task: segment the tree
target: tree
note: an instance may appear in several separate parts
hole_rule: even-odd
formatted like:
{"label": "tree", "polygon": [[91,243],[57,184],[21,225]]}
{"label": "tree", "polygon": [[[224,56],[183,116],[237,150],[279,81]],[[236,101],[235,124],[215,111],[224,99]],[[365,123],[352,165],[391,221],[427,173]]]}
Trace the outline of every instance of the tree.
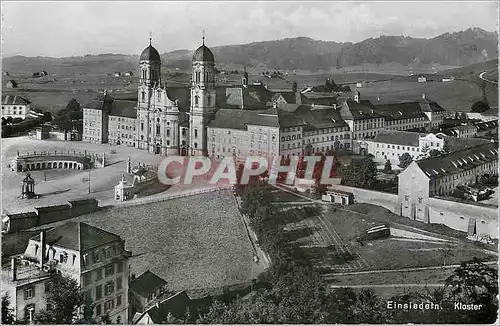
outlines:
{"label": "tree", "polygon": [[389,174],[393,172],[392,170],[392,166],[390,160],[386,160],[383,172],[387,174]]}
{"label": "tree", "polygon": [[399,162],[398,166],[403,169],[404,169],[410,165],[413,160],[410,154],[408,153],[403,153],[399,158]]}
{"label": "tree", "polygon": [[342,178],[342,183],[349,186],[359,187],[364,188],[369,187],[374,183],[377,172],[377,167],[373,160],[369,157],[364,157],[360,159],[352,159],[350,164],[346,166],[342,166],[339,171]]}
{"label": "tree", "polygon": [[429,157],[437,157],[441,155],[441,151],[440,151],[436,149],[431,149],[428,153]]}
{"label": "tree", "polygon": [[[86,301],[83,293],[77,281],[70,277],[64,276],[59,272],[53,272],[49,281],[48,284],[49,289],[46,295],[47,301],[47,309],[39,311],[35,316],[35,320],[39,323],[46,324],[71,324],[78,318],[78,309],[84,305]],[[88,306],[83,309],[88,311]]]}
{"label": "tree", "polygon": [[66,107],[66,110],[71,111],[81,111],[81,106],[79,102],[74,98],[72,98],[68,103]]}
{"label": "tree", "polygon": [[443,154],[444,153],[450,153],[451,149],[450,148],[449,141],[448,139],[444,139],[443,149],[442,147]]}
{"label": "tree", "polygon": [[481,113],[486,111],[490,109],[490,108],[487,102],[483,101],[477,101],[479,102],[475,102],[471,107],[471,112]]}
{"label": "tree", "polygon": [[482,262],[478,258],[474,258],[473,260],[461,263],[460,267],[454,270],[453,274],[445,280],[445,285],[451,292],[451,301],[458,302],[465,304],[471,304],[482,305],[481,310],[468,311],[468,314],[459,314],[460,322],[472,324],[483,323],[489,324],[494,323],[497,317],[498,303],[498,271]]}
{"label": "tree", "polygon": [[6,293],[2,295],[2,308],[1,306],[2,313],[1,320],[2,324],[13,324],[14,322],[14,317],[13,310],[10,306],[10,298],[8,294],[9,293]]}

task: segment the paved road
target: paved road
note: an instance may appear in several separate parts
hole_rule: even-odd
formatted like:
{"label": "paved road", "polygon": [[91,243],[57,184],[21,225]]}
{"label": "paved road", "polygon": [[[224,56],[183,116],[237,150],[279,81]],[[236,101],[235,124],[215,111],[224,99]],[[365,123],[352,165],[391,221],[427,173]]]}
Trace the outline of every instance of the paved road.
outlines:
{"label": "paved road", "polygon": [[[342,272],[332,273],[326,274],[322,274],[326,277],[342,276],[351,275],[373,274],[382,273],[405,272],[412,272],[424,270],[448,269],[452,269],[460,267],[460,265],[456,264],[455,265],[439,266],[420,267],[406,268],[399,269],[379,270],[362,271]],[[497,264],[496,260],[491,262],[485,262],[486,265],[491,265]]]}
{"label": "paved road", "polygon": [[486,72],[482,72],[479,76],[479,78],[485,81],[493,84],[498,85],[498,82],[496,81],[494,81],[484,78],[484,75],[488,72],[484,71]]}
{"label": "paved road", "polygon": [[407,283],[405,284],[377,284],[355,285],[336,285],[330,284],[329,287],[333,289],[338,288],[386,288],[407,287],[442,287],[446,284],[434,283],[429,284],[411,283]]}

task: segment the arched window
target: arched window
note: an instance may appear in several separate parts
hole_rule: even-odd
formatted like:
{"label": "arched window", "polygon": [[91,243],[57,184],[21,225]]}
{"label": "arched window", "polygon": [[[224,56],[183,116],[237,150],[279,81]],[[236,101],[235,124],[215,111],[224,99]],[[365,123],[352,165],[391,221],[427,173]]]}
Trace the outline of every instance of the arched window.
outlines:
{"label": "arched window", "polygon": [[156,134],[159,135],[160,133],[160,125],[158,125],[160,124],[156,125]]}
{"label": "arched window", "polygon": [[145,91],[142,91],[142,101],[145,101],[146,96],[145,95]]}
{"label": "arched window", "polygon": [[209,105],[211,105],[211,95],[209,94],[207,98],[208,104]]}
{"label": "arched window", "polygon": [[199,100],[199,98],[196,94],[195,99],[195,104],[197,107]]}
{"label": "arched window", "polygon": [[197,138],[198,136],[198,131],[196,128],[194,131],[194,137]]}
{"label": "arched window", "polygon": [[198,147],[198,143],[194,143],[194,148],[197,148]]}
{"label": "arched window", "polygon": [[141,122],[141,131],[144,131],[144,122]]}
{"label": "arched window", "polygon": [[161,101],[161,92],[158,92],[158,101]]}
{"label": "arched window", "polygon": [[195,76],[196,83],[200,83],[200,72],[198,71],[196,71]]}
{"label": "arched window", "polygon": [[142,72],[142,78],[145,79],[146,79],[146,69],[143,69]]}

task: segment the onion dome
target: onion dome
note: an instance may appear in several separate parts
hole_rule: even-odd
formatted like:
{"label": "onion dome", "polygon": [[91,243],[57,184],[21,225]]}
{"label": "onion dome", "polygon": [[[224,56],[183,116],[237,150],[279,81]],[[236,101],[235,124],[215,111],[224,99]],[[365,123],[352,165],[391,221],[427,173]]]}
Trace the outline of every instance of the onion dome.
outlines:
{"label": "onion dome", "polygon": [[211,50],[203,44],[203,45],[198,48],[195,52],[193,56],[193,62],[196,61],[210,62],[214,62],[214,56]]}
{"label": "onion dome", "polygon": [[140,56],[140,61],[150,61],[161,62],[160,55],[158,51],[151,45],[148,46],[148,47],[144,49]]}

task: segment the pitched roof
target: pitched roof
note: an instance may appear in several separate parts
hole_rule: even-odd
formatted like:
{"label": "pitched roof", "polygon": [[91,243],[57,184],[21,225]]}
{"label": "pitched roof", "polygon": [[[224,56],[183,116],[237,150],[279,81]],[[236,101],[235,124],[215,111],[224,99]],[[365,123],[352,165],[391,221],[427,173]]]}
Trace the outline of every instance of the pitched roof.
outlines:
{"label": "pitched roof", "polygon": [[137,116],[136,105],[137,107],[137,102],[133,101],[125,100],[116,100],[116,99],[112,101],[111,111],[108,115],[115,116],[131,118],[135,119]]}
{"label": "pitched roof", "polygon": [[148,270],[142,274],[138,277],[132,280],[129,284],[130,289],[144,297],[147,297],[161,287],[167,284],[167,282],[149,270]]}
{"label": "pitched roof", "polygon": [[498,143],[490,142],[478,146],[459,151],[454,152],[436,157],[427,158],[416,162],[423,172],[432,178],[438,178],[444,176],[462,172],[463,171],[484,163],[498,160]]}
{"label": "pitched roof", "polygon": [[[84,251],[112,242],[122,240],[119,236],[82,222],[78,222],[70,221],[50,230],[46,231],[46,240],[48,244],[54,244],[60,247],[72,250],[80,251]],[[39,240],[39,236],[37,235],[31,238],[33,240]]]}
{"label": "pitched roof", "polygon": [[332,107],[324,107],[313,105],[300,105],[294,112],[294,114],[302,119],[306,126],[306,129],[319,129],[335,127],[342,127],[347,126],[346,122],[342,118],[338,110],[337,110]]}
{"label": "pitched roof", "polygon": [[374,137],[373,142],[399,145],[408,146],[419,147],[419,137],[424,136],[426,134],[401,131],[396,131],[385,130],[381,131]]}
{"label": "pitched roof", "polygon": [[387,104],[375,105],[375,111],[381,115],[385,117],[386,121],[412,118],[418,118],[427,117],[423,111],[422,111],[420,103],[416,102],[404,102],[400,103],[393,103]]}
{"label": "pitched roof", "polygon": [[445,136],[444,138],[447,145],[450,151],[454,152],[455,151],[459,151],[490,143],[490,141],[485,139],[479,138],[461,138],[450,136]]}
{"label": "pitched roof", "polygon": [[97,110],[101,110],[109,112],[111,111],[114,98],[107,94],[99,94],[99,95],[94,98],[94,99],[90,100],[90,102],[84,106],[82,107],[85,108]]}
{"label": "pitched roof", "polygon": [[143,318],[144,316],[148,315],[152,322],[156,324],[164,323],[168,313],[171,313],[174,317],[179,318],[184,316],[186,309],[190,303],[190,299],[185,291],[180,291],[164,300],[157,305],[153,306],[141,314],[143,315],[136,319],[136,322]]}
{"label": "pitched roof", "polygon": [[14,95],[15,96],[9,95],[2,95],[2,104],[5,105],[27,105],[31,103],[30,101],[20,96]]}
{"label": "pitched roof", "polygon": [[381,114],[377,113],[373,104],[368,100],[360,100],[359,103],[355,101],[350,100],[346,100],[345,104],[346,103],[351,113],[354,120],[358,120],[378,118],[384,117]]}
{"label": "pitched roof", "polygon": [[207,126],[213,128],[236,129],[247,130],[247,125],[257,125],[273,127],[279,127],[279,123],[278,116],[275,110],[263,110],[259,111],[226,109],[219,109],[214,117]]}
{"label": "pitched roof", "polygon": [[280,127],[285,128],[299,126],[304,126],[306,125],[302,118],[293,113],[289,112],[285,110],[279,109],[278,111],[278,115],[279,123]]}

